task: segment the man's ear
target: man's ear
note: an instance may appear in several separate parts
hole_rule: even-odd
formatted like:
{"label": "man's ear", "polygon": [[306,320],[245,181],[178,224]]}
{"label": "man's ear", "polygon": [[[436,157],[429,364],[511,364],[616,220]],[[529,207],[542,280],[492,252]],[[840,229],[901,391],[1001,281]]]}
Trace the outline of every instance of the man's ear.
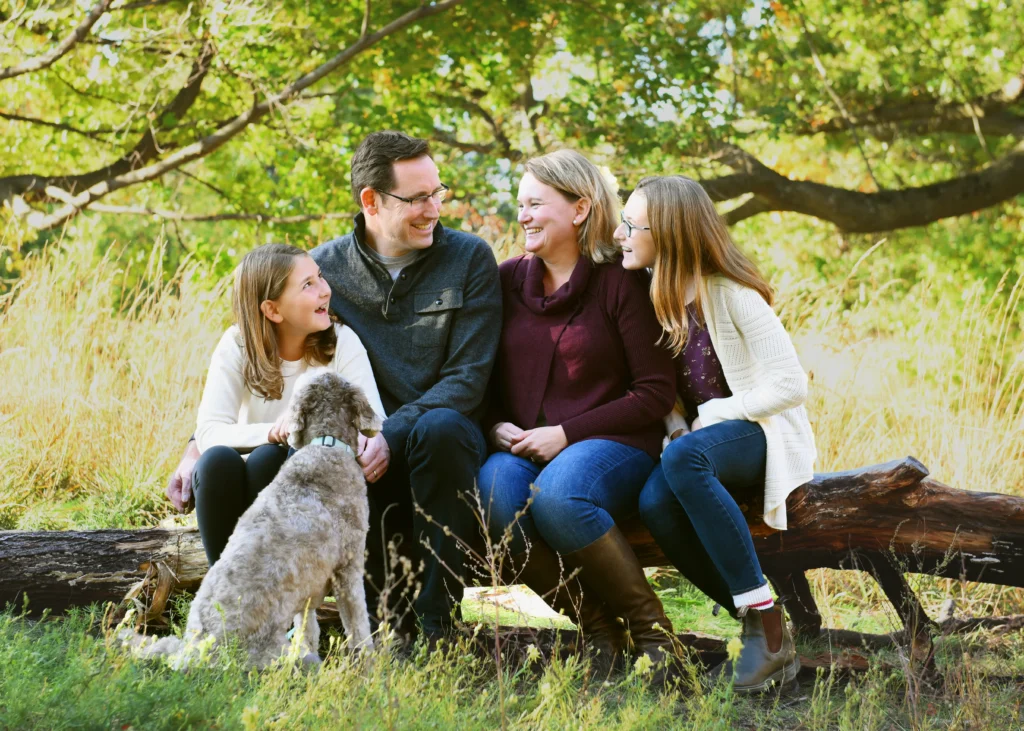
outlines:
{"label": "man's ear", "polygon": [[274,323],[279,323],[283,322],[283,316],[281,315],[275,302],[271,300],[263,300],[260,304],[260,310],[267,319]]}
{"label": "man's ear", "polygon": [[376,215],[377,211],[377,200],[376,193],[372,187],[364,187],[360,192],[359,196],[361,205],[367,216],[368,215]]}

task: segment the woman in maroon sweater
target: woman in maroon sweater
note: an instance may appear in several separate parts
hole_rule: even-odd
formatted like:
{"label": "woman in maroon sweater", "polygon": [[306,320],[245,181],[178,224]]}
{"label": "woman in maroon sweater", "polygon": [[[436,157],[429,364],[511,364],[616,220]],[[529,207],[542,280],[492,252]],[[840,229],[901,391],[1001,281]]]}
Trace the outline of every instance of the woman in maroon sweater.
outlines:
{"label": "woman in maroon sweater", "polygon": [[[675,401],[675,377],[670,353],[655,344],[662,334],[647,293],[649,283],[643,274],[622,269],[612,238],[619,210],[614,192],[594,164],[576,152],[563,150],[528,161],[519,190],[519,222],[525,231],[527,255],[507,260],[500,267],[503,296],[503,329],[492,382],[491,443],[495,450],[480,471],[479,484],[493,540],[507,536],[517,577],[577,620],[591,647],[602,653],[600,664],[611,663],[622,650],[623,632],[613,617],[623,618],[636,653],[662,660],[662,649],[671,650],[671,625],[614,518],[636,512],[638,495],[658,457],[663,433],[662,420]],[[558,555],[579,571],[579,583],[561,584]]]}

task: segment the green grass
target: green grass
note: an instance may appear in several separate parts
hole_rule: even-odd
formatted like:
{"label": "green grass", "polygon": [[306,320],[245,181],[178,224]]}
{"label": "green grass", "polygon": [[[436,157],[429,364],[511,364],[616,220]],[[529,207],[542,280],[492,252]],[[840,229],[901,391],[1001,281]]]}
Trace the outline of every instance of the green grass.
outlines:
{"label": "green grass", "polygon": [[[318,673],[303,673],[288,665],[259,673],[244,670],[236,652],[220,653],[212,665],[178,673],[159,663],[142,663],[129,656],[101,627],[101,611],[75,611],[67,617],[34,623],[9,612],[0,613],[0,729],[383,728],[521,728],[724,729],[728,728],[821,729],[1014,729],[1024,721],[1020,682],[1006,679],[1024,669],[1024,647],[1019,636],[999,638],[989,635],[944,639],[938,644],[937,661],[944,678],[934,687],[920,682],[895,649],[871,654],[869,671],[852,676],[823,671],[790,693],[753,699],[735,696],[726,683],[707,688],[695,683],[669,693],[650,688],[642,677],[628,673],[607,684],[590,681],[580,660],[544,660],[503,670],[499,684],[494,662],[462,644],[429,655],[422,646],[406,660],[379,650],[372,665],[361,665],[339,651],[335,639],[329,638],[325,664]],[[692,603],[668,599],[674,620],[692,616]],[[829,650],[823,643],[800,644],[802,654],[812,655]],[[690,627],[706,632],[717,627],[714,623]]]}

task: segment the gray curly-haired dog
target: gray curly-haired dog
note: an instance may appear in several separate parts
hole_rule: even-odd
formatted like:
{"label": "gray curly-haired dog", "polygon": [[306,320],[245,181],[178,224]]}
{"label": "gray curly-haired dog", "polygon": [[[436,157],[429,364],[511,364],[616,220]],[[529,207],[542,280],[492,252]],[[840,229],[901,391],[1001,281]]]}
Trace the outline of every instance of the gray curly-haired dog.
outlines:
{"label": "gray curly-haired dog", "polygon": [[287,631],[293,624],[302,636],[302,661],[313,665],[321,662],[317,652],[320,632],[315,613],[332,581],[344,630],[352,647],[370,649],[372,644],[363,584],[365,543],[370,521],[364,476],[355,456],[359,431],[378,431],[381,424],[362,392],[334,372],[320,372],[297,383],[291,406],[289,444],[298,450],[284,463],[276,477],[241,517],[222,554],[206,576],[190,608],[184,639],[169,636],[150,644],[135,635],[128,639],[138,655],[149,657],[170,655],[175,666],[187,665],[210,635],[218,643],[231,636],[248,652],[249,662],[256,667],[265,667],[288,651]]}

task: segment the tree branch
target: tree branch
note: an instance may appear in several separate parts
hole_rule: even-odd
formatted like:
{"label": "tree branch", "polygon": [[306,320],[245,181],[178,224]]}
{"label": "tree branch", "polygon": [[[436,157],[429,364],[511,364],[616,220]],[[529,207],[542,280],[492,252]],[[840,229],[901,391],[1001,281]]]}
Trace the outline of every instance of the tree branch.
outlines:
{"label": "tree branch", "polygon": [[0,118],[48,127],[77,134],[94,140],[108,142],[104,138],[106,135],[115,134],[119,131],[112,128],[103,128],[95,130],[84,130],[67,124],[13,114],[0,111]]}
{"label": "tree branch", "polygon": [[58,60],[83,38],[89,33],[95,23],[107,12],[112,0],[99,0],[74,30],[52,50],[42,55],[27,60],[16,66],[0,69],[0,81],[47,68]]}
{"label": "tree branch", "polygon": [[873,182],[877,190],[881,191],[882,187],[874,173],[871,163],[856,131],[855,126],[851,124],[850,117],[845,104],[839,95],[835,92],[829,79],[824,65],[820,58],[804,21],[801,19],[805,39],[812,56],[813,63],[821,78],[827,92],[839,110]]}
{"label": "tree branch", "polygon": [[353,44],[320,66],[292,82],[276,93],[258,103],[209,135],[180,149],[157,163],[104,179],[71,198],[58,210],[48,215],[37,213],[29,217],[29,224],[39,230],[47,230],[61,225],[108,194],[120,189],[155,179],[189,162],[209,155],[246,129],[249,125],[270,113],[274,108],[288,103],[302,91],[325,77],[386,37],[401,30],[419,20],[445,11],[460,4],[463,0],[445,0],[432,5],[423,5],[404,14],[377,32],[361,37]]}
{"label": "tree branch", "polygon": [[354,213],[328,213],[287,216],[278,216],[256,213],[195,214],[141,207],[115,206],[98,203],[91,205],[86,211],[91,212],[124,215],[148,216],[168,220],[187,222],[253,221],[261,223],[292,224],[314,221],[352,218]]}
{"label": "tree branch", "polygon": [[722,147],[714,157],[720,162],[733,169],[736,173],[700,182],[713,199],[722,202],[752,192],[755,197],[732,212],[732,222],[769,210],[797,212],[832,222],[845,232],[876,232],[925,225],[941,219],[971,213],[1024,194],[1024,141],[1020,141],[1008,154],[981,170],[939,183],[913,188],[864,193],[806,181],[793,181],[767,167],[752,155],[734,146]]}
{"label": "tree branch", "polygon": [[[0,201],[5,201],[16,195],[26,195],[55,187],[71,192],[95,185],[101,181],[125,174],[156,158],[161,152],[156,139],[156,130],[151,126],[132,149],[114,162],[102,168],[84,174],[61,176],[20,175],[0,178]],[[199,55],[194,62],[187,81],[174,97],[155,117],[156,129],[167,129],[185,116],[198,97],[202,83],[209,70],[216,51],[212,42],[207,41],[202,46]],[[168,117],[174,118],[173,124],[166,123]]]}
{"label": "tree branch", "polygon": [[775,211],[775,208],[765,199],[754,196],[740,205],[723,214],[723,218],[729,227],[745,219],[767,212]]}
{"label": "tree branch", "polygon": [[492,114],[480,104],[468,96],[464,97],[457,96],[437,95],[438,98],[456,107],[461,108],[483,120],[491,129],[494,135],[494,143],[486,145],[476,145],[460,142],[451,134],[435,128],[438,141],[468,151],[474,151],[492,154],[496,151],[495,144],[499,153],[514,162],[523,158],[522,152],[513,148],[511,142],[498,122]]}
{"label": "tree branch", "polygon": [[1024,117],[1008,108],[1024,99],[1024,68],[1020,73],[1009,80],[1000,90],[964,103],[938,101],[934,99],[881,105],[858,113],[850,113],[843,119],[833,119],[823,123],[809,123],[803,129],[797,130],[797,134],[829,133],[843,131],[849,126],[860,128],[879,127],[894,125],[911,125],[924,132],[945,131],[964,133],[976,133],[979,129],[987,135],[1024,137]]}

